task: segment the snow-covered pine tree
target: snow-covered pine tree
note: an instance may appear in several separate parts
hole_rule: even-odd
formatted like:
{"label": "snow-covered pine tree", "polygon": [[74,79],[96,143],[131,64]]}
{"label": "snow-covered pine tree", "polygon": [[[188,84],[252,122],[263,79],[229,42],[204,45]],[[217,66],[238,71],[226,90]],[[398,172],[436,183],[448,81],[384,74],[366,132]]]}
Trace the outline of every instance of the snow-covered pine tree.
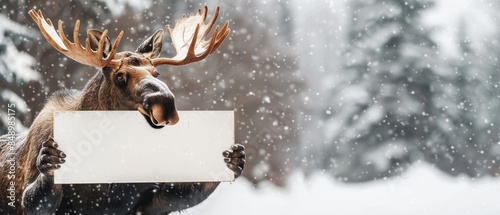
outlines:
{"label": "snow-covered pine tree", "polygon": [[480,50],[476,50],[469,36],[465,19],[460,22],[457,36],[460,54],[458,58],[449,61],[448,70],[443,70],[443,84],[436,87],[436,92],[433,98],[436,108],[435,121],[436,125],[429,140],[431,142],[438,142],[445,146],[449,151],[441,161],[435,165],[444,171],[454,175],[464,173],[471,177],[479,177],[489,174],[498,174],[500,157],[498,155],[500,149],[498,145],[499,139],[496,127],[500,122],[498,111],[500,107],[498,83],[500,77],[497,66],[497,59],[484,56],[495,56],[495,53],[488,53]]}
{"label": "snow-covered pine tree", "polygon": [[467,37],[465,29],[465,22],[462,21],[459,26],[458,41],[460,55],[458,59],[450,60],[449,64],[445,66],[442,72],[442,84],[437,86],[433,99],[436,106],[440,108],[434,112],[435,118],[435,128],[429,137],[429,142],[442,144],[444,149],[449,150],[436,166],[451,174],[457,174],[463,172],[471,176],[475,175],[476,169],[471,167],[469,162],[478,158],[479,153],[469,150],[476,148],[471,145],[476,145],[477,138],[481,135],[476,135],[477,128],[476,119],[476,111],[479,104],[476,102],[481,98],[475,98],[475,92],[481,85],[480,81],[477,76],[477,69],[476,65],[470,62],[477,62],[478,58],[475,57],[471,46],[470,41]]}
{"label": "snow-covered pine tree", "polygon": [[19,50],[18,46],[26,40],[31,40],[36,33],[25,27],[11,20],[3,14],[0,14],[0,45],[0,135],[6,134],[8,121],[7,115],[9,104],[15,112],[14,116],[16,119],[15,123],[17,131],[24,131],[26,127],[23,123],[26,118],[31,116],[28,113],[30,109],[27,105],[20,86],[41,80],[41,75],[34,68],[36,61],[32,56]]}
{"label": "snow-covered pine tree", "polygon": [[436,47],[429,36],[429,32],[420,22],[421,13],[433,5],[434,1],[406,0],[354,0],[351,5],[352,14],[344,70],[343,85],[339,86],[332,93],[326,110],[324,132],[329,143],[331,156],[325,159],[324,164],[326,168],[330,168],[335,176],[342,180],[352,182],[364,181],[387,177],[398,174],[417,157],[423,155],[428,159],[436,159],[431,156],[437,147],[428,145],[427,137],[432,128],[432,85],[439,81],[436,72]]}

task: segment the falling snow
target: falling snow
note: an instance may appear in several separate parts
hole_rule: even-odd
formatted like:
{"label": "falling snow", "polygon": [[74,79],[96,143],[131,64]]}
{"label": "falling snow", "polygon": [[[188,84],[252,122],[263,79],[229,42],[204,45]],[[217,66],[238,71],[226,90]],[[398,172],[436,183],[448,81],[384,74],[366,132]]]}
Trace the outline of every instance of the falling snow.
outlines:
{"label": "falling snow", "polygon": [[[139,44],[157,30],[173,24],[184,13],[195,13],[197,8],[208,6],[210,20],[214,7],[221,6],[217,26],[228,20],[232,32],[220,49],[203,61],[187,66],[158,68],[160,77],[174,93],[178,110],[235,110],[235,141],[246,146],[247,162],[243,177],[234,184],[225,185],[205,203],[186,212],[186,214],[223,214],[225,210],[240,211],[244,214],[366,214],[376,209],[382,214],[498,214],[500,209],[495,202],[500,171],[500,109],[499,68],[500,4],[492,0],[345,0],[213,1],[120,0],[76,1],[6,1],[0,9],[0,135],[7,132],[7,104],[17,104],[16,125],[20,132],[29,127],[47,99],[53,92],[63,89],[81,89],[98,70],[81,65],[52,49],[38,32],[26,12],[32,8],[42,9],[52,20],[63,19],[66,32],[70,32],[77,18],[81,21],[80,38],[84,37],[87,28],[108,29],[112,41],[122,29],[125,34],[118,51],[134,51]],[[176,54],[170,38],[165,34],[161,56],[171,57]],[[433,202],[443,199],[456,203],[456,208]],[[76,192],[71,204],[83,203]],[[98,209],[104,200],[97,199],[91,203]]]}

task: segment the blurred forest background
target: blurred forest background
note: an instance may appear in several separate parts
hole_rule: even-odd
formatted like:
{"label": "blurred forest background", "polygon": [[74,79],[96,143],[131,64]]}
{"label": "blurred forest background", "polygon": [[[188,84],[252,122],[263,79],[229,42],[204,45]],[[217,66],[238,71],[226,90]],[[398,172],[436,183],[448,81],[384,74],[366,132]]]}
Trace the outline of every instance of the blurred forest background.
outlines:
{"label": "blurred forest background", "polygon": [[[296,170],[308,174],[317,170],[330,175],[333,179],[345,182],[364,182],[400,175],[415,162],[424,161],[451,175],[465,174],[471,177],[496,176],[500,173],[500,116],[499,83],[500,31],[500,1],[495,0],[475,2],[477,10],[445,17],[435,10],[444,0],[351,0],[311,1],[289,0],[267,1],[218,0],[202,1],[131,0],[71,1],[62,0],[34,1],[2,0],[0,11],[0,135],[5,133],[7,103],[17,104],[18,130],[26,130],[42,107],[46,98],[59,89],[68,88],[81,89],[97,70],[73,61],[60,54],[46,42],[27,13],[32,8],[41,9],[47,19],[64,21],[65,32],[71,32],[77,19],[81,19],[80,38],[84,37],[87,28],[108,29],[113,42],[120,30],[126,31],[118,51],[133,50],[156,30],[171,25],[185,13],[192,13],[208,4],[210,18],[217,6],[222,7],[218,25],[230,20],[231,35],[216,53],[201,62],[181,67],[160,67],[161,78],[176,96],[177,108],[181,110],[236,110],[236,142],[246,145],[248,157],[244,176],[256,184],[265,180],[284,187],[288,175]],[[171,56],[175,54],[169,37],[165,36],[162,56]]]}

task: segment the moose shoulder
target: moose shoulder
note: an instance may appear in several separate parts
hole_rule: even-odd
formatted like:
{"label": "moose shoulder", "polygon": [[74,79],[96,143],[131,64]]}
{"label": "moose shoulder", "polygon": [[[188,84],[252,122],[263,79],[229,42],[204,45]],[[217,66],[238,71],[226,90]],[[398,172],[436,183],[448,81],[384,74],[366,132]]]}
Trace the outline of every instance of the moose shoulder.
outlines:
{"label": "moose shoulder", "polygon": [[[175,106],[175,97],[165,83],[157,79],[158,73],[156,67],[160,65],[182,65],[201,60],[205,58],[219,47],[229,34],[228,22],[222,28],[216,27],[211,38],[206,39],[218,15],[219,7],[210,21],[206,24],[207,7],[195,14],[177,21],[173,29],[167,27],[177,54],[174,58],[159,58],[163,37],[163,30],[159,30],[141,44],[135,52],[117,52],[117,48],[124,32],[121,32],[113,44],[107,35],[107,31],[88,30],[84,48],[80,43],[78,36],[79,20],[75,25],[73,42],[69,41],[62,30],[62,21],[58,23],[58,32],[49,19],[45,20],[41,12],[32,10],[28,12],[38,25],[42,34],[53,47],[66,56],[83,64],[100,68],[81,91],[71,90],[63,90],[55,93],[51,96],[26,133],[18,135],[7,135],[0,137],[0,177],[5,177],[0,180],[0,214],[166,214],[196,205],[208,197],[219,183],[173,183],[113,184],[82,184],[66,185],[54,184],[53,174],[65,161],[66,155],[58,149],[58,145],[53,139],[53,111],[100,110],[139,110],[152,127],[157,128],[177,123],[179,119]],[[237,144],[222,153],[222,158],[237,177],[241,174],[245,163],[244,146]]]}

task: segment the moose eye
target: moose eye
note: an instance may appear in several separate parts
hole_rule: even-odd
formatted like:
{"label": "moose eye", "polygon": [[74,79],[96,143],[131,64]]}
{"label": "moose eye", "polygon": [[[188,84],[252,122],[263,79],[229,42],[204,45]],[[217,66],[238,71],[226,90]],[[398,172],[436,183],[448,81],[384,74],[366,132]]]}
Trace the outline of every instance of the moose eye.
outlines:
{"label": "moose eye", "polygon": [[127,80],[126,75],[122,73],[118,73],[115,77],[116,82],[118,86],[122,87],[126,84]]}

